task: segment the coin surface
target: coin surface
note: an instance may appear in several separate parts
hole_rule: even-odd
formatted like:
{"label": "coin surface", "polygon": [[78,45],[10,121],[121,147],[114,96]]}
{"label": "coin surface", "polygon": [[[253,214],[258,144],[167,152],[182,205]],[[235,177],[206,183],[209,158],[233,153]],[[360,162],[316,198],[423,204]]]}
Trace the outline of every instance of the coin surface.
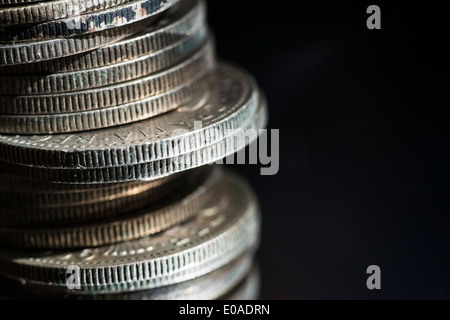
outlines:
{"label": "coin surface", "polygon": [[28,115],[51,114],[74,112],[79,112],[118,105],[127,103],[142,99],[148,96],[157,94],[174,87],[184,82],[189,82],[186,78],[187,71],[192,73],[191,78],[195,76],[195,72],[200,74],[202,68],[209,68],[203,63],[213,63],[208,61],[213,59],[213,51],[206,46],[192,57],[183,52],[184,60],[177,64],[170,63],[171,67],[148,76],[114,85],[88,90],[73,92],[51,94],[4,96],[0,96],[0,114],[7,115]]}
{"label": "coin surface", "polygon": [[0,270],[3,275],[23,282],[64,287],[67,282],[67,267],[75,265],[79,267],[81,288],[77,293],[90,292],[101,293],[121,292],[156,288],[189,280],[204,275],[229,263],[255,246],[259,238],[259,209],[253,194],[245,182],[228,173],[223,179],[222,191],[213,206],[204,207],[195,218],[186,223],[155,236],[102,247],[62,253],[51,252],[26,254],[22,252],[0,251]]}
{"label": "coin surface", "polygon": [[153,21],[151,16],[148,21],[144,20],[120,27],[107,29],[98,32],[67,38],[59,38],[51,40],[39,41],[32,41],[4,44],[0,44],[0,66],[31,63],[68,56],[92,50],[128,37],[146,28]]}
{"label": "coin surface", "polygon": [[45,75],[52,73],[77,71],[105,66],[141,57],[141,56],[166,49],[164,55],[177,54],[176,49],[182,49],[187,50],[186,46],[180,47],[179,42],[183,42],[185,38],[199,38],[199,44],[205,39],[206,33],[205,12],[206,10],[204,1],[198,0],[185,0],[177,5],[165,12],[163,17],[157,20],[144,30],[125,39],[117,42],[112,43],[90,51],[59,58],[27,64],[6,65],[0,66],[0,75],[18,76]]}
{"label": "coin surface", "polygon": [[122,214],[112,218],[99,221],[81,224],[72,224],[65,227],[43,228],[0,227],[0,244],[4,247],[10,247],[34,249],[62,249],[94,247],[138,239],[163,231],[194,216],[206,206],[212,206],[221,189],[220,169],[214,170],[200,170],[201,183],[193,179],[184,181],[184,189],[165,201],[150,204],[138,210],[126,215]]}
{"label": "coin surface", "polygon": [[[225,266],[203,276],[190,280],[176,284],[154,289],[122,294],[96,295],[91,295],[75,296],[79,298],[92,299],[123,300],[215,300],[226,294],[241,282],[249,272],[251,268],[253,260],[253,253],[249,252],[238,258]],[[72,295],[65,294],[67,298],[73,298]]]}
{"label": "coin surface", "polygon": [[171,199],[183,192],[183,186],[194,186],[200,183],[204,178],[200,171],[176,174],[152,181],[140,181],[116,184],[84,185],[47,183],[40,181],[19,178],[15,176],[0,175],[0,191],[0,201],[2,205],[0,209],[0,226],[27,228],[27,227],[42,228],[61,227],[83,222],[97,221],[125,215],[135,210],[164,200]]}
{"label": "coin surface", "polygon": [[130,123],[150,118],[177,108],[194,100],[208,89],[208,73],[212,67],[206,67],[202,69],[201,73],[186,83],[181,84],[174,88],[157,95],[133,102],[122,105],[74,113],[66,113],[51,115],[25,116],[0,116],[0,132],[8,134],[15,133],[26,134],[44,134],[67,133],[90,130],[107,128]]}
{"label": "coin surface", "polygon": [[23,287],[17,286],[17,284],[7,279],[0,279],[2,286],[0,286],[0,297],[4,299],[31,299],[42,298],[55,300],[56,299],[87,300],[206,300],[242,298],[241,300],[247,300],[256,295],[252,292],[259,289],[255,277],[255,267],[252,268],[253,260],[253,250],[226,265],[207,274],[194,279],[179,283],[158,288],[124,293],[102,294],[77,294],[77,290],[72,290],[62,287],[50,287],[46,285],[38,285],[28,284]]}
{"label": "coin surface", "polygon": [[[225,266],[208,274],[201,277],[174,285],[160,288],[141,293],[135,297],[130,297],[131,299],[150,300],[215,300],[225,294],[240,282],[248,273],[251,268],[253,260],[253,253],[248,253]],[[127,298],[122,296],[120,299]]]}
{"label": "coin surface", "polygon": [[24,25],[9,25],[5,26],[0,29],[0,43],[15,43],[29,41],[52,39],[60,37],[70,37],[70,36],[87,34],[130,24],[143,20],[166,10],[180,0],[133,0],[114,7],[84,15],[72,15],[64,19],[54,20]]}
{"label": "coin surface", "polygon": [[0,76],[0,80],[2,84],[0,88],[0,94],[5,95],[41,95],[84,90],[102,87],[140,78],[162,70],[172,65],[177,62],[182,62],[189,54],[198,50],[202,43],[195,37],[189,37],[187,42],[181,42],[178,51],[181,51],[178,56],[172,56],[169,51],[166,55],[164,48],[158,52],[142,56],[138,58],[102,67],[64,73],[55,73],[42,76]]}
{"label": "coin surface", "polygon": [[[52,114],[26,115],[0,115],[0,132],[7,133],[32,134],[42,134],[65,133],[105,128],[147,119],[174,109],[186,104],[202,95],[204,91],[208,89],[208,75],[213,69],[215,65],[215,60],[211,45],[207,42],[200,51],[186,61],[160,73],[131,82],[94,91],[82,92],[66,95],[70,99],[79,104],[69,103],[69,108],[76,106],[88,111]],[[103,105],[93,104],[106,101]]]}
{"label": "coin surface", "polygon": [[184,106],[173,112],[154,118],[115,128],[72,134],[26,136],[22,135],[0,135],[0,160],[6,162],[44,168],[70,168],[111,167],[144,163],[176,156],[193,151],[223,140],[230,135],[250,121],[258,108],[260,96],[256,83],[248,74],[231,67],[222,64],[215,73],[215,77],[211,81],[210,90],[206,91],[202,99]]}
{"label": "coin surface", "polygon": [[[0,297],[20,298],[97,300],[242,299],[257,298],[260,279],[252,261],[260,239],[260,209],[256,198],[247,183],[218,165],[240,150],[237,158],[240,163],[247,154],[245,147],[255,141],[268,119],[267,103],[255,80],[245,71],[216,61],[214,36],[206,23],[206,0],[0,0]],[[252,143],[249,154],[257,151]]]}
{"label": "coin surface", "polygon": [[55,20],[86,14],[87,13],[99,11],[114,7],[124,3],[130,2],[133,0],[57,0],[55,1],[41,1],[36,4],[32,4],[21,6],[0,7],[0,25],[3,26],[10,25],[31,24],[44,21]]}
{"label": "coin surface", "polygon": [[[33,179],[63,183],[85,184],[98,183],[113,183],[140,180],[149,180],[158,179],[169,175],[212,163],[236,152],[240,150],[250,143],[256,140],[258,131],[266,126],[267,118],[267,107],[263,101],[254,117],[249,120],[246,124],[236,130],[228,137],[202,148],[198,149],[175,156],[149,162],[130,165],[106,167],[52,168],[30,166],[13,164],[5,161],[2,165],[5,169],[20,175],[29,177]],[[247,137],[246,133],[251,133]]]}

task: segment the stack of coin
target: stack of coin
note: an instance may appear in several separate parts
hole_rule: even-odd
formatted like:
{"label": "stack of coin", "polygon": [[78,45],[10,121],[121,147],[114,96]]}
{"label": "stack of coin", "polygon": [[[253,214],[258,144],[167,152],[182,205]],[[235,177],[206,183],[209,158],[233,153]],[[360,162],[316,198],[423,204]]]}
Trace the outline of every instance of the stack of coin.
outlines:
{"label": "stack of coin", "polygon": [[266,102],[255,81],[245,72],[216,61],[213,37],[206,24],[206,6],[202,0],[68,0],[45,1],[24,0],[0,0],[0,274],[9,293],[29,297],[104,299],[205,299],[255,297],[257,285],[257,270],[252,270],[253,256],[258,244],[260,221],[257,201],[248,185],[238,177],[212,163],[238,151],[258,137],[241,132],[263,128],[267,120]]}

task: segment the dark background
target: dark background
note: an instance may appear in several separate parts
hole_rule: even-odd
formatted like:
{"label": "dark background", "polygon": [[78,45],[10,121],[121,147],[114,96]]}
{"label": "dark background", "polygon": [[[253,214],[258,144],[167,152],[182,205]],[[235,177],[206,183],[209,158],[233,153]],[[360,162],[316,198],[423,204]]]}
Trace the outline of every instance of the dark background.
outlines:
{"label": "dark background", "polygon": [[[262,299],[371,299],[450,298],[449,205],[449,187],[448,120],[447,116],[449,85],[445,63],[450,56],[445,48],[448,38],[445,11],[440,2],[423,2],[419,7],[410,2],[387,3],[379,1],[374,2],[274,1],[209,1],[209,22],[215,34],[219,57],[243,66],[255,76],[268,98],[270,114],[269,128],[280,128],[280,172],[274,176],[259,176],[259,166],[233,166],[250,180],[260,199],[263,213],[263,238],[259,259],[262,275]],[[368,290],[366,286],[366,268],[373,263],[381,267],[381,290]],[[381,30],[367,30],[366,25],[366,9],[372,3],[381,7]]]}

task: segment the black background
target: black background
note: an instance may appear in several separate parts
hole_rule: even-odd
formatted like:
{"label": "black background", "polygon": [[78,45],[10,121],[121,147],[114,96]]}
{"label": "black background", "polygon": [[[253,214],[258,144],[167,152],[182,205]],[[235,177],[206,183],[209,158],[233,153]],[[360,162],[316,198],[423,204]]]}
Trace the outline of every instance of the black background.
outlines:
{"label": "black background", "polygon": [[[445,63],[450,56],[445,48],[448,41],[447,19],[442,3],[422,2],[419,7],[412,2],[393,3],[354,1],[325,2],[321,1],[208,1],[209,21],[216,38],[218,57],[243,66],[255,76],[268,98],[270,110],[269,128],[280,128],[280,172],[274,176],[259,176],[259,166],[233,166],[252,183],[260,199],[263,213],[263,240],[259,255],[262,278],[261,297],[267,299],[347,299],[450,298],[449,205],[449,161],[447,131],[447,116],[449,83]],[[366,268],[373,264],[380,265],[382,290],[369,291],[366,286]],[[381,30],[368,30],[366,26],[366,9],[372,3],[381,7]]]}

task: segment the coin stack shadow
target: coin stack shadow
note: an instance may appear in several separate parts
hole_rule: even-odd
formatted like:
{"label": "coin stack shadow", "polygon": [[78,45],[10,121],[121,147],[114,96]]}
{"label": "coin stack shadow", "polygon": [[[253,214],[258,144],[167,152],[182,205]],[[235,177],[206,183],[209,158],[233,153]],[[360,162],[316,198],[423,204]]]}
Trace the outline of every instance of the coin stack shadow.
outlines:
{"label": "coin stack shadow", "polygon": [[211,164],[242,149],[257,138],[257,132],[267,123],[267,109],[264,97],[252,77],[242,70],[216,62],[213,39],[206,23],[206,6],[202,0],[85,0],[28,1],[0,0],[0,245],[0,273],[5,297],[113,299],[188,299],[251,298],[257,295],[258,273],[253,264],[253,257],[259,241],[260,225],[259,209],[256,198],[247,184],[235,175]]}

